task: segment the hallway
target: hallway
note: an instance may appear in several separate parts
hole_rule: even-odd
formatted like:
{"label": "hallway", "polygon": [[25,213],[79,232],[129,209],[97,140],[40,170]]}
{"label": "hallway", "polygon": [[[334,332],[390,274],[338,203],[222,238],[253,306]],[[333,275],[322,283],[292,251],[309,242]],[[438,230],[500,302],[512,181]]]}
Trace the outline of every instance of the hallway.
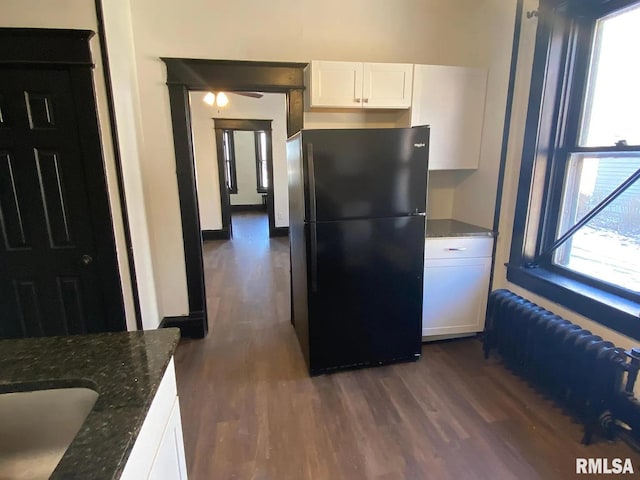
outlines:
{"label": "hallway", "polygon": [[233,216],[234,240],[205,242],[204,255],[210,331],[206,340],[182,340],[175,357],[189,476],[192,480],[228,479],[281,480],[395,480],[500,478],[545,479],[575,478],[575,457],[631,457],[637,470],[640,460],[624,443],[611,444],[601,441],[587,448],[579,444],[582,428],[560,410],[506,370],[495,359],[483,360],[479,341],[472,339],[425,345],[419,362],[360,370],[309,378],[289,319],[288,238],[268,239],[266,215],[242,214]]}

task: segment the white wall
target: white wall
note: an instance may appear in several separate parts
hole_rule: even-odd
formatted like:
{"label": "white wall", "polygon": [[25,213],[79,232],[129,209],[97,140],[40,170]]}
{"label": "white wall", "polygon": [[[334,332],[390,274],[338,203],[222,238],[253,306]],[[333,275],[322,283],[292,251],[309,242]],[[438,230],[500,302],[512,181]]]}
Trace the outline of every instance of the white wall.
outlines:
{"label": "white wall", "polygon": [[507,288],[551,311],[612,342],[617,346],[627,348],[637,345],[637,341],[603,326],[595,322],[507,281],[505,264],[509,259],[514,216],[527,109],[537,18],[527,19],[526,12],[536,10],[538,0],[525,0],[517,72],[513,108],[510,126],[511,130],[508,146],[503,195],[500,218],[500,234],[497,239],[497,247],[493,288]]}
{"label": "white wall", "polygon": [[511,59],[512,46],[516,13],[516,2],[500,0],[484,0],[484,8],[476,20],[487,27],[490,56],[481,149],[479,167],[469,175],[460,177],[461,181],[457,184],[454,195],[453,215],[455,219],[488,228],[493,226],[498,176],[502,147],[504,123]]}
{"label": "white wall", "polygon": [[286,96],[282,94],[266,93],[259,99],[228,93],[229,103],[226,107],[210,107],[201,100],[207,92],[190,92],[189,96],[196,167],[198,198],[202,230],[218,230],[222,228],[216,145],[213,118],[226,118],[268,120],[272,120],[272,151],[274,182],[274,209],[276,226],[288,226],[288,182],[286,160]]}
{"label": "white wall", "polygon": [[[95,66],[93,73],[97,106],[109,197],[112,212],[118,262],[122,283],[127,327],[131,330],[136,329],[135,316],[122,219],[119,199],[112,141],[107,103],[106,90],[99,40],[97,35],[91,39],[91,50]],[[90,0],[57,0],[54,4],[48,0],[0,0],[0,27],[59,28],[97,30],[97,19],[94,2]]]}
{"label": "white wall", "polygon": [[358,111],[339,109],[315,109],[311,111],[304,112],[304,128],[311,129],[354,128],[391,128],[400,126],[406,113],[403,111]]}
{"label": "white wall", "polygon": [[460,172],[439,170],[429,172],[428,177],[427,219],[448,219],[453,218],[453,209],[455,188],[459,181]]}
{"label": "white wall", "polygon": [[121,164],[135,267],[143,328],[148,329],[156,328],[160,322],[151,254],[146,211],[145,198],[140,167],[140,143],[144,141],[140,124],[140,111],[139,98],[129,0],[121,0],[117,2],[103,2],[103,15],[105,27],[106,45],[109,55],[110,69],[114,103],[114,110],[120,150]]}
{"label": "white wall", "polygon": [[190,92],[189,96],[191,120],[192,139],[194,154],[200,221],[202,230],[218,230],[222,228],[220,200],[220,194],[214,124],[212,118],[215,111],[202,100],[207,92]]}
{"label": "white wall", "polygon": [[[186,281],[169,107],[165,69],[159,56],[219,59],[289,61],[340,60],[446,64],[487,66],[491,57],[485,27],[479,20],[488,0],[354,0],[348,2],[333,0],[302,0],[298,2],[275,0],[269,2],[205,0],[137,0],[131,5],[140,87],[144,138],[154,140],[145,142],[142,171],[149,198],[155,275],[161,301],[161,313],[165,315],[182,315],[187,313]],[[276,196],[276,210],[282,209],[276,225],[287,225],[286,203]]]}
{"label": "white wall", "polygon": [[236,177],[238,193],[230,195],[230,201],[231,205],[258,205],[262,203],[262,196],[257,191],[257,180],[255,146],[254,132],[250,131],[235,131],[233,137],[234,137]]}

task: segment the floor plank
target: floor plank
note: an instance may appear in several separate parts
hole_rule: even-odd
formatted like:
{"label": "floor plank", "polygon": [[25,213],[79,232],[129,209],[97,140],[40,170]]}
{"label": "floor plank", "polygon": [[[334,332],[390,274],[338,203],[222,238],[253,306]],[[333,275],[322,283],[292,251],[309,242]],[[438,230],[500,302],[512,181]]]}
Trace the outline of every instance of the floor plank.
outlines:
{"label": "floor plank", "polygon": [[204,253],[210,331],[206,340],[182,340],[175,355],[189,476],[193,479],[308,480],[497,479],[562,479],[575,477],[575,457],[631,457],[637,474],[640,469],[640,457],[621,442],[609,443],[601,440],[591,447],[580,446],[581,426],[494,359],[483,360],[480,342],[474,339],[425,344],[419,362],[338,373],[309,379],[289,317],[289,286],[288,239],[280,238],[269,239],[266,216],[248,213],[233,216],[234,240],[205,242]]}

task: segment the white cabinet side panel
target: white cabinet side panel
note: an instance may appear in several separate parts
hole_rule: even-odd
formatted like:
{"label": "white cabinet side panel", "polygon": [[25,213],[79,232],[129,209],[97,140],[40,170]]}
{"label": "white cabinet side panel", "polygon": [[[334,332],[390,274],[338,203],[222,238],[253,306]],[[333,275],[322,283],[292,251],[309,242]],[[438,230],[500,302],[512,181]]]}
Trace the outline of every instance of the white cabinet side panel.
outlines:
{"label": "white cabinet side panel", "polygon": [[164,431],[171,414],[177,395],[177,391],[174,361],[173,358],[169,364],[156,393],[121,476],[121,480],[138,480],[147,478],[150,471]]}
{"label": "white cabinet side panel", "polygon": [[429,170],[466,169],[475,169],[479,165],[484,117],[487,77],[486,70],[477,68],[428,65],[416,65],[414,77],[414,93],[412,105],[412,125],[427,125],[431,126]]}
{"label": "white cabinet side panel", "polygon": [[150,480],[187,480],[187,474],[180,414],[179,399],[176,397],[172,412],[168,422],[155,458],[149,477]]}

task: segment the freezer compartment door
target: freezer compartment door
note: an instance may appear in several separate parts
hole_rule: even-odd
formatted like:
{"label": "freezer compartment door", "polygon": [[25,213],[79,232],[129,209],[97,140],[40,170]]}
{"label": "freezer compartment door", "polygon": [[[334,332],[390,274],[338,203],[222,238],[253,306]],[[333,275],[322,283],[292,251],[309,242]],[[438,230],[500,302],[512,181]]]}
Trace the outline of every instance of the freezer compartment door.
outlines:
{"label": "freezer compartment door", "polygon": [[305,225],[309,239],[309,317],[310,363],[311,370],[316,372],[334,368],[375,364],[410,358],[421,353],[421,326],[424,240],[424,217],[401,217],[370,220],[355,220]]}
{"label": "freezer compartment door", "polygon": [[428,126],[402,129],[320,130],[304,131],[304,152],[306,163],[306,206],[305,219],[310,222],[317,222],[361,218],[374,218],[399,216],[424,212],[426,207],[426,194],[429,135]]}

